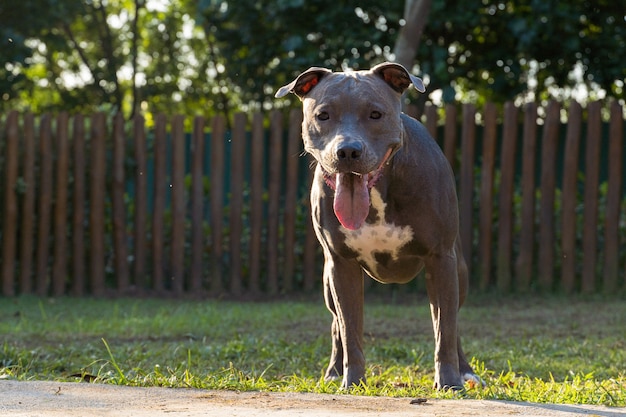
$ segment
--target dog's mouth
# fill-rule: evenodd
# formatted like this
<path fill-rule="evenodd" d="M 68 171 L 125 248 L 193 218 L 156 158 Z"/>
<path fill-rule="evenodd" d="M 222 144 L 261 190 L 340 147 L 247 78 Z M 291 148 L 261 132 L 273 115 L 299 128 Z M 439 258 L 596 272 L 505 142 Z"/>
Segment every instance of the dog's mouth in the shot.
<path fill-rule="evenodd" d="M 385 155 L 381 163 L 375 170 L 365 174 L 351 172 L 331 174 L 322 169 L 325 181 L 328 186 L 335 191 L 333 208 L 336 216 L 343 227 L 350 230 L 357 230 L 363 225 L 369 213 L 370 201 L 369 190 L 375 185 L 382 175 L 383 168 L 390 158 L 393 153 L 391 147 Z"/>

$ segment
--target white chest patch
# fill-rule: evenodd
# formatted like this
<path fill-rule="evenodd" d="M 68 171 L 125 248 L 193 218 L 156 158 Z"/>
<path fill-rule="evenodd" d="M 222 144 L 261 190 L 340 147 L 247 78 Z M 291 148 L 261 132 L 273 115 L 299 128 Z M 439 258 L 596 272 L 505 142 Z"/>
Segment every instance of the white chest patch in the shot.
<path fill-rule="evenodd" d="M 376 220 L 373 224 L 365 223 L 359 230 L 350 230 L 340 227 L 342 232 L 345 236 L 345 244 L 354 251 L 358 253 L 358 260 L 366 265 L 368 270 L 375 275 L 377 274 L 377 265 L 375 254 L 380 254 L 385 253 L 390 255 L 393 260 L 397 259 L 401 248 L 413 239 L 413 230 L 408 226 L 397 226 L 392 223 L 387 223 L 385 219 L 385 212 L 386 204 L 382 199 L 380 193 L 373 187 L 370 193 L 371 205 L 377 210 L 377 216 Z"/>

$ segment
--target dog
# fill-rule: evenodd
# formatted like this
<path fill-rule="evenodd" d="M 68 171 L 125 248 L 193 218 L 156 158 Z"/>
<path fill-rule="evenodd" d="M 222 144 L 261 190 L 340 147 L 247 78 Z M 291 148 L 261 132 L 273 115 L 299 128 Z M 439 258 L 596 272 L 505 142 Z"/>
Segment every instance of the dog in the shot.
<path fill-rule="evenodd" d="M 277 99 L 293 92 L 303 104 L 302 136 L 305 151 L 314 157 L 316 165 L 311 194 L 311 206 L 314 228 L 324 254 L 323 286 L 326 305 L 333 317 L 331 329 L 332 351 L 325 377 L 329 381 L 342 378 L 341 387 L 346 389 L 366 382 L 363 340 L 364 272 L 381 283 L 408 283 L 424 268 L 435 339 L 435 372 L 434 385 L 436 389 L 462 389 L 466 380 L 480 381 L 464 356 L 457 328 L 457 313 L 468 292 L 468 271 L 460 247 L 458 203 L 453 172 L 440 148 L 423 125 L 401 111 L 401 95 L 411 86 L 422 92 L 426 91 L 422 80 L 411 74 L 401 64 L 386 62 L 364 71 L 334 72 L 326 68 L 311 67 L 275 93 Z"/>

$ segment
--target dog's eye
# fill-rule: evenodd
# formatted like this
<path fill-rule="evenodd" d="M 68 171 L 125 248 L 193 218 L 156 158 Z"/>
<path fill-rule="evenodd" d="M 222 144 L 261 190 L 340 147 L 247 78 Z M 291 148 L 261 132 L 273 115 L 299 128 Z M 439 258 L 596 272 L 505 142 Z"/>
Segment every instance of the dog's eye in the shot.
<path fill-rule="evenodd" d="M 372 111 L 370 115 L 370 118 L 376 120 L 381 118 L 382 117 L 382 113 L 378 111 Z"/>
<path fill-rule="evenodd" d="M 316 115 L 316 118 L 321 121 L 324 121 L 329 120 L 329 116 L 328 112 L 324 111 L 322 111 Z"/>

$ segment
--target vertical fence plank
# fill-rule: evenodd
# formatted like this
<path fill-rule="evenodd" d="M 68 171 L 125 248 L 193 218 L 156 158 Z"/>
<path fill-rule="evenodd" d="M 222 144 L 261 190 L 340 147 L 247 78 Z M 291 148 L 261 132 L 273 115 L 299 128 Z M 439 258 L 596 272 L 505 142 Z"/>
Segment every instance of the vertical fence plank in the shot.
<path fill-rule="evenodd" d="M 611 102 L 610 111 L 609 140 L 609 158 L 608 163 L 609 167 L 605 227 L 605 255 L 604 264 L 603 287 L 604 292 L 611 295 L 618 287 L 619 261 L 619 249 L 620 245 L 619 238 L 620 210 L 622 190 L 622 166 L 623 162 L 622 158 L 623 150 L 623 119 L 622 106 L 615 100 Z"/>
<path fill-rule="evenodd" d="M 437 111 L 437 107 L 429 103 L 426 105 L 424 114 L 426 118 L 425 125 L 430 134 L 438 143 L 442 144 L 442 141 L 437 137 L 438 115 Z"/>
<path fill-rule="evenodd" d="M 165 290 L 164 285 L 164 270 L 165 266 L 164 257 L 164 218 L 165 212 L 167 183 L 166 178 L 167 142 L 167 117 L 163 114 L 158 114 L 156 120 L 154 138 L 154 180 L 153 203 L 152 234 L 152 264 L 153 288 L 157 293 L 161 293 Z"/>
<path fill-rule="evenodd" d="M 594 292 L 595 286 L 597 259 L 597 234 L 598 212 L 599 178 L 599 170 L 601 139 L 601 103 L 597 101 L 588 104 L 588 113 L 586 143 L 585 173 L 584 204 L 583 241 L 582 286 L 581 288 L 584 293 Z"/>
<path fill-rule="evenodd" d="M 147 215 L 148 211 L 147 204 L 147 163 L 145 121 L 143 116 L 136 114 L 133 120 L 133 136 L 135 164 L 135 187 L 134 204 L 135 208 L 134 219 L 134 250 L 133 265 L 134 285 L 139 293 L 143 292 L 146 286 L 146 255 Z"/>
<path fill-rule="evenodd" d="M 34 229 L 36 185 L 35 180 L 35 154 L 36 156 L 35 143 L 34 118 L 32 113 L 25 113 L 23 120 L 24 126 L 23 130 L 24 148 L 24 155 L 22 176 L 26 187 L 24 191 L 23 201 L 21 213 L 22 217 L 21 228 L 20 267 L 20 293 L 29 295 L 32 291 L 32 269 L 34 249 Z"/>
<path fill-rule="evenodd" d="M 310 198 L 307 198 L 307 216 L 306 233 L 304 245 L 304 253 L 303 257 L 304 269 L 303 275 L 304 283 L 304 288 L 307 292 L 314 288 L 317 275 L 316 261 L 316 256 L 319 245 L 314 230 L 312 220 L 312 213 L 311 209 Z M 307 191 L 311 189 L 314 176 L 314 169 L 310 169 L 307 178 Z M 309 155 L 307 159 L 309 167 L 315 167 L 312 157 Z"/>
<path fill-rule="evenodd" d="M 246 130 L 247 122 L 246 114 L 238 113 L 234 117 L 233 129 L 231 145 L 230 192 L 231 192 L 229 221 L 230 231 L 230 290 L 233 295 L 238 296 L 242 294 L 242 273 L 243 269 L 241 252 L 243 228 L 243 205 L 244 183 Z"/>
<path fill-rule="evenodd" d="M 185 171 L 185 148 L 184 117 L 181 115 L 175 115 L 172 121 L 172 132 L 171 136 L 172 150 L 172 175 L 171 179 L 172 217 L 171 267 L 171 287 L 175 295 L 181 295 L 185 287 L 185 270 L 184 266 L 185 254 L 185 187 L 184 183 Z"/>
<path fill-rule="evenodd" d="M 576 273 L 575 269 L 576 265 L 576 207 L 578 202 L 577 195 L 577 180 L 579 169 L 579 155 L 582 109 L 579 103 L 572 101 L 568 114 L 563 172 L 562 201 L 562 228 L 561 249 L 562 247 L 561 260 L 562 264 L 561 271 L 561 285 L 564 291 L 569 294 L 574 290 Z"/>
<path fill-rule="evenodd" d="M 77 296 L 83 296 L 85 289 L 85 235 L 84 231 L 85 215 L 85 198 L 86 194 L 85 181 L 85 130 L 84 117 L 81 115 L 75 115 L 73 121 L 73 131 L 72 135 L 73 145 L 73 176 L 74 182 L 72 207 L 73 205 L 72 228 L 72 295 Z"/>
<path fill-rule="evenodd" d="M 203 163 L 205 149 L 204 118 L 198 115 L 194 120 L 191 145 L 191 173 L 192 177 L 191 192 L 191 257 L 190 280 L 190 288 L 192 292 L 196 294 L 202 290 L 203 272 L 204 234 L 203 220 L 204 200 L 204 186 L 203 188 L 204 168 Z"/>
<path fill-rule="evenodd" d="M 253 295 L 258 295 L 260 290 L 261 252 L 262 244 L 263 198 L 263 168 L 265 136 L 263 115 L 258 112 L 253 115 L 252 128 L 250 187 L 250 234 L 250 251 L 249 268 L 250 272 L 249 281 L 249 292 Z"/>
<path fill-rule="evenodd" d="M 479 284 L 481 289 L 486 289 L 491 282 L 491 276 L 493 232 L 493 197 L 494 173 L 497 133 L 497 107 L 492 103 L 486 103 L 484 113 L 484 125 L 483 148 L 481 174 L 480 201 L 479 237 L 480 241 L 480 260 L 479 265 L 480 277 Z"/>
<path fill-rule="evenodd" d="M 104 222 L 105 208 L 106 164 L 106 122 L 104 113 L 97 113 L 92 117 L 91 124 L 91 161 L 90 170 L 91 174 L 90 183 L 90 271 L 91 287 L 93 295 L 98 296 L 103 296 L 105 289 L 105 226 Z"/>
<path fill-rule="evenodd" d="M 519 253 L 516 263 L 516 290 L 522 292 L 529 291 L 533 270 L 535 227 L 535 176 L 536 154 L 537 128 L 537 107 L 535 103 L 527 103 L 524 108 L 523 142 L 522 149 L 523 156 L 522 163 L 522 189 L 520 246 Z"/>
<path fill-rule="evenodd" d="M 419 120 L 421 116 L 420 110 L 418 106 L 411 104 L 407 105 L 403 105 L 403 109 L 402 111 L 409 116 L 417 120 Z"/>
<path fill-rule="evenodd" d="M 48 295 L 48 266 L 49 256 L 50 214 L 52 202 L 52 162 L 53 156 L 51 132 L 51 122 L 50 115 L 46 114 L 40 119 L 40 142 L 39 146 L 40 156 L 40 182 L 38 212 L 38 227 L 36 257 L 36 293 L 41 296 Z"/>
<path fill-rule="evenodd" d="M 129 280 L 128 267 L 127 263 L 128 255 L 126 239 L 126 214 L 124 197 L 125 193 L 125 144 L 124 119 L 122 113 L 117 113 L 114 118 L 113 123 L 113 156 L 112 165 L 113 176 L 112 187 L 112 214 L 114 257 L 114 264 L 118 294 L 124 294 L 128 292 Z"/>
<path fill-rule="evenodd" d="M 547 108 L 547 113 L 542 138 L 541 179 L 540 228 L 538 277 L 541 290 L 549 291 L 553 288 L 555 263 L 554 254 L 555 231 L 554 224 L 555 198 L 556 178 L 556 154 L 560 120 L 560 105 L 555 101 L 550 101 Z"/>
<path fill-rule="evenodd" d="M 53 257 L 52 280 L 52 294 L 57 297 L 64 295 L 66 290 L 67 270 L 67 203 L 69 172 L 69 149 L 68 126 L 69 119 L 67 113 L 62 113 L 57 117 L 56 158 L 56 181 L 54 201 L 54 240 Z"/>
<path fill-rule="evenodd" d="M 457 109 L 455 104 L 447 104 L 445 108 L 444 142 L 443 147 L 444 153 L 455 173 L 457 172 L 456 161 L 456 156 L 457 146 L 456 142 L 457 134 Z"/>
<path fill-rule="evenodd" d="M 301 135 L 302 113 L 301 109 L 294 109 L 290 112 L 287 150 L 286 158 L 287 160 L 284 211 L 284 250 L 283 289 L 286 293 L 292 291 L 294 284 L 295 259 L 296 235 L 296 220 L 297 192 L 299 183 L 298 172 L 298 168 L 299 156 L 301 148 Z"/>
<path fill-rule="evenodd" d="M 8 116 L 6 122 L 5 172 L 4 173 L 5 185 L 4 194 L 4 215 L 2 231 L 2 294 L 6 296 L 13 296 L 15 293 L 15 263 L 17 232 L 18 206 L 16 189 L 18 174 L 19 131 L 18 114 L 16 111 L 11 111 Z"/>
<path fill-rule="evenodd" d="M 473 236 L 473 196 L 475 152 L 475 137 L 476 133 L 475 118 L 476 110 L 474 104 L 465 104 L 463 107 L 463 119 L 461 143 L 462 150 L 460 173 L 460 233 L 464 256 L 468 266 L 469 276 L 472 276 L 471 266 L 472 262 Z"/>
<path fill-rule="evenodd" d="M 512 267 L 513 237 L 513 209 L 515 166 L 515 160 L 517 143 L 518 125 L 518 113 L 517 109 L 512 102 L 506 102 L 504 106 L 503 139 L 501 154 L 501 178 L 499 195 L 498 236 L 497 266 L 498 280 L 498 288 L 502 291 L 510 291 L 512 284 Z"/>
<path fill-rule="evenodd" d="M 282 166 L 282 154 L 283 120 L 282 113 L 278 110 L 274 110 L 270 116 L 270 131 L 269 146 L 271 150 L 269 163 L 268 186 L 268 190 L 267 239 L 267 274 L 268 292 L 273 295 L 278 293 L 278 280 L 279 234 L 279 218 L 281 179 L 280 171 Z"/>
<path fill-rule="evenodd" d="M 219 293 L 223 290 L 222 277 L 222 271 L 223 241 L 222 237 L 223 227 L 223 196 L 224 192 L 223 187 L 224 178 L 225 174 L 224 169 L 224 151 L 225 119 L 222 115 L 213 117 L 211 143 L 211 211 L 210 215 L 211 223 L 212 242 L 211 259 L 211 291 L 214 293 Z"/>

